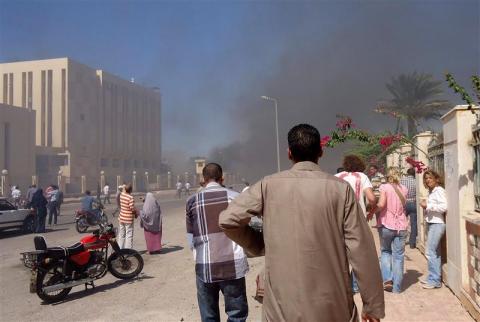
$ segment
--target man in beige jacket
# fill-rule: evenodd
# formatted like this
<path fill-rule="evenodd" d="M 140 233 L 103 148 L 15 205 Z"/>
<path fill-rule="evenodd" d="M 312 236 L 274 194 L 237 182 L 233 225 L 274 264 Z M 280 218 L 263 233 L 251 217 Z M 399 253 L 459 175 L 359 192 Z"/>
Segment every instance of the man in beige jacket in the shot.
<path fill-rule="evenodd" d="M 265 296 L 263 304 L 264 319 L 268 321 L 357 321 L 358 317 L 350 283 L 349 266 L 351 266 L 357 278 L 363 304 L 362 321 L 377 321 L 384 316 L 384 298 L 382 280 L 373 238 L 362 211 L 349 184 L 344 181 L 322 171 L 317 163 L 322 154 L 319 134 L 316 128 L 306 124 L 299 124 L 288 132 L 289 158 L 295 163 L 291 169 L 265 177 L 235 199 L 220 215 L 219 224 L 227 236 L 253 254 L 265 253 Z M 247 225 L 254 215 L 263 215 L 263 236 Z"/>

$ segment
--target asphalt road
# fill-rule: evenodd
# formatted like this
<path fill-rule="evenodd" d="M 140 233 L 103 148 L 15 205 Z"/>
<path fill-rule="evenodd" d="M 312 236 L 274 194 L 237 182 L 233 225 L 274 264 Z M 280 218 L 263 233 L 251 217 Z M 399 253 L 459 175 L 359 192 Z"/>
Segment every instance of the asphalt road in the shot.
<path fill-rule="evenodd" d="M 34 250 L 33 234 L 25 235 L 13 231 L 0 233 L 0 321 L 157 321 L 199 321 L 199 314 L 197 306 L 193 256 L 186 245 L 185 230 L 185 199 L 179 200 L 171 192 L 157 195 L 161 205 L 163 217 L 163 250 L 161 254 L 153 255 L 146 253 L 143 231 L 136 220 L 134 236 L 134 248 L 142 253 L 145 265 L 143 271 L 138 278 L 131 281 L 121 281 L 108 274 L 103 278 L 95 282 L 95 288 L 85 291 L 84 285 L 75 287 L 64 301 L 56 304 L 46 305 L 34 294 L 29 293 L 30 270 L 24 267 L 20 259 L 20 252 Z M 77 242 L 85 235 L 77 233 L 74 224 L 74 212 L 79 207 L 79 203 L 63 205 L 57 227 L 47 227 L 47 231 L 44 235 L 49 246 L 67 246 Z M 256 274 L 262 264 L 261 257 L 249 260 L 251 273 L 247 277 L 247 285 L 251 320 L 261 320 L 261 306 L 251 298 L 254 294 Z M 110 220 L 116 225 L 118 220 L 111 216 L 115 206 L 107 204 L 106 211 Z M 142 205 L 137 201 L 137 208 Z"/>

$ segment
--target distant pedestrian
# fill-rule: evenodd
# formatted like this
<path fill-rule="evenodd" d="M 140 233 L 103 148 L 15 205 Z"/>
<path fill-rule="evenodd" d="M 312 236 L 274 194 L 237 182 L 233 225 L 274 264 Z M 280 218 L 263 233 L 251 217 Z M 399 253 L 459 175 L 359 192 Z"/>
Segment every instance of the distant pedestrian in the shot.
<path fill-rule="evenodd" d="M 378 199 L 380 195 L 380 190 L 379 192 L 380 185 L 386 182 L 385 177 L 382 173 L 379 172 L 379 169 L 377 165 L 373 164 L 371 164 L 368 168 L 368 170 L 367 175 L 372 185 L 373 192 L 377 199 Z"/>
<path fill-rule="evenodd" d="M 109 190 L 110 188 L 108 183 L 107 182 L 103 188 L 104 200 L 104 202 L 102 203 L 107 204 L 108 201 L 108 204 L 111 204 L 110 197 L 110 192 Z"/>
<path fill-rule="evenodd" d="M 432 170 L 427 170 L 423 175 L 423 182 L 425 186 L 429 191 L 428 199 L 421 201 L 420 205 L 425 211 L 424 217 L 427 224 L 427 240 L 425 253 L 428 264 L 428 275 L 426 279 L 420 281 L 425 289 L 440 288 L 442 284 L 441 273 L 441 254 L 439 245 L 444 234 L 446 226 L 445 221 L 445 214 L 448 207 L 445 189 L 442 187 L 443 181 L 440 175 L 436 172 Z"/>
<path fill-rule="evenodd" d="M 58 188 L 54 185 L 50 185 L 51 189 L 49 191 L 47 200 L 48 199 L 49 200 L 48 205 L 48 225 L 52 225 L 52 217 L 53 219 L 53 225 L 55 226 L 57 225 L 58 207 L 57 208 L 58 202 L 57 203 L 58 197 Z"/>
<path fill-rule="evenodd" d="M 379 232 L 381 248 L 381 258 L 380 258 L 384 289 L 389 292 L 400 293 L 402 289 L 404 266 L 405 238 L 407 234 L 408 222 L 405 211 L 406 198 L 408 190 L 406 187 L 400 184 L 400 171 L 396 168 L 389 168 L 387 174 L 386 179 L 387 183 L 380 186 L 380 197 L 377 205 L 379 213 L 377 217 L 377 225 Z"/>
<path fill-rule="evenodd" d="M 219 302 L 219 292 L 223 293 L 225 304 L 225 311 L 228 317 L 227 321 L 246 321 L 248 314 L 248 305 L 247 301 L 245 276 L 248 271 L 248 262 L 242 247 L 233 242 L 223 233 L 218 224 L 220 212 L 227 208 L 228 204 L 239 194 L 235 191 L 222 187 L 223 176 L 221 166 L 215 163 L 209 163 L 203 169 L 203 175 L 206 185 L 204 189 L 187 200 L 186 207 L 186 218 L 187 238 L 195 260 L 197 295 L 198 304 L 202 321 L 220 321 Z"/>
<path fill-rule="evenodd" d="M 48 202 L 47 201 L 45 197 L 41 188 L 39 188 L 33 195 L 31 205 L 33 209 L 34 209 L 36 213 L 35 218 L 35 232 L 38 233 L 44 233 L 45 231 L 45 225 L 47 214 L 47 209 L 46 207 Z"/>
<path fill-rule="evenodd" d="M 378 259 L 372 234 L 350 184 L 323 171 L 317 163 L 322 154 L 320 135 L 317 129 L 307 124 L 298 124 L 288 132 L 288 157 L 294 164 L 291 169 L 265 177 L 234 199 L 220 215 L 219 224 L 227 236 L 242 246 L 253 255 L 265 254 L 265 297 L 263 301 L 263 320 L 272 321 L 358 321 L 358 316 L 351 288 L 348 267 L 351 266 L 357 277 L 363 305 L 362 321 L 377 321 L 385 315 L 384 295 Z M 250 219 L 258 214 L 264 218 L 263 236 L 248 225 Z"/>
<path fill-rule="evenodd" d="M 27 191 L 26 196 L 27 204 L 27 208 L 31 208 L 31 205 L 33 196 L 37 190 L 37 188 L 35 184 L 32 184 Z"/>
<path fill-rule="evenodd" d="M 64 194 L 62 190 L 61 191 L 57 185 L 58 194 L 57 197 L 57 212 L 58 216 L 60 216 L 61 206 L 63 204 L 64 200 Z"/>
<path fill-rule="evenodd" d="M 417 219 L 416 196 L 416 190 L 415 169 L 410 167 L 407 171 L 407 175 L 401 179 L 401 184 L 407 187 L 408 191 L 406 199 L 406 203 L 405 210 L 410 222 L 410 230 L 409 245 L 411 249 L 416 248 L 416 240 L 418 232 L 417 225 Z"/>
<path fill-rule="evenodd" d="M 152 193 L 147 193 L 145 198 L 143 207 L 140 213 L 140 217 L 141 221 L 140 224 L 144 231 L 147 249 L 150 254 L 158 252 L 162 249 L 161 238 L 162 240 L 162 225 L 161 210 L 160 206 Z"/>
<path fill-rule="evenodd" d="M 189 196 L 190 194 L 190 190 L 191 186 L 189 182 L 186 182 L 185 185 L 185 192 L 186 196 Z"/>
<path fill-rule="evenodd" d="M 120 248 L 133 248 L 134 219 L 137 217 L 137 210 L 135 209 L 133 196 L 131 195 L 132 191 L 132 186 L 130 183 L 125 186 L 124 192 L 120 193 L 120 203 L 119 226 L 119 232 L 117 237 Z"/>
<path fill-rule="evenodd" d="M 181 197 L 182 189 L 183 185 L 179 180 L 176 184 L 177 196 L 179 200 Z"/>
<path fill-rule="evenodd" d="M 11 191 L 11 196 L 13 200 L 13 203 L 15 207 L 19 207 L 20 203 L 21 196 L 21 192 L 18 186 L 13 186 L 12 190 Z"/>

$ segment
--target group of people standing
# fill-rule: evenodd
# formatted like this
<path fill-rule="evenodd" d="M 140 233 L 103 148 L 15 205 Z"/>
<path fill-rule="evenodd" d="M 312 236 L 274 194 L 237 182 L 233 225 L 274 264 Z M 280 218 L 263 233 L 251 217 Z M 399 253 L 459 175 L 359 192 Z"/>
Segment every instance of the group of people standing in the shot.
<path fill-rule="evenodd" d="M 416 248 L 416 192 L 412 190 L 415 173 L 412 168 L 403 179 L 398 169 L 389 169 L 384 177 L 375 167 L 364 174 L 365 166 L 361 159 L 351 155 L 344 158 L 343 168 L 335 177 L 321 170 L 317 163 L 322 154 L 318 130 L 307 124 L 299 124 L 288 132 L 288 157 L 294 164 L 291 169 L 265 177 L 240 194 L 223 186 L 222 167 L 215 163 L 207 164 L 203 170 L 205 186 L 186 201 L 186 221 L 187 237 L 195 262 L 197 297 L 202 321 L 219 321 L 219 291 L 225 297 L 225 311 L 231 321 L 245 321 L 249 313 L 246 296 L 245 277 L 249 269 L 246 254 L 257 256 L 265 255 L 263 314 L 267 321 L 317 320 L 332 321 L 357 321 L 358 317 L 353 298 L 354 291 L 360 292 L 363 303 L 362 321 L 378 321 L 385 316 L 383 291 L 402 292 L 404 253 L 408 224 L 412 227 L 409 243 L 411 248 Z M 429 190 L 428 199 L 420 201 L 428 226 L 427 255 L 429 272 L 426 279 L 421 281 L 425 289 L 441 287 L 439 242 L 445 230 L 444 214 L 447 208 L 445 193 L 438 174 L 428 169 L 423 175 L 423 182 Z M 380 265 L 368 221 L 375 215 L 381 246 Z M 250 220 L 258 216 L 263 219 L 263 232 L 250 226 Z"/>
<path fill-rule="evenodd" d="M 57 219 L 60 214 L 61 206 L 63 203 L 63 193 L 58 186 L 52 184 L 47 187 L 44 192 L 43 188 L 39 188 L 34 184 L 29 187 L 26 194 L 27 206 L 35 210 L 35 233 L 45 233 L 47 216 L 48 214 L 48 226 L 57 226 Z"/>
<path fill-rule="evenodd" d="M 132 184 L 126 184 L 118 187 L 119 192 L 117 195 L 117 205 L 119 209 L 119 214 L 118 218 L 119 222 L 119 230 L 117 238 L 117 242 L 121 248 L 133 248 L 134 220 L 138 217 L 140 217 L 140 225 L 144 230 L 144 234 L 148 251 L 151 255 L 160 252 L 162 248 L 162 215 L 160 206 L 153 193 L 149 192 L 146 194 L 142 208 L 140 212 L 136 209 L 132 192 Z"/>

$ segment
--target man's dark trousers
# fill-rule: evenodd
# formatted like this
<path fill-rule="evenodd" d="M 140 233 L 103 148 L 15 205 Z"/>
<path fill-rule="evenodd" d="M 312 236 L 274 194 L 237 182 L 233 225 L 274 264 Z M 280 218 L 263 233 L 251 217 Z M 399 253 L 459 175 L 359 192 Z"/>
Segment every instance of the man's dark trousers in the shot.
<path fill-rule="evenodd" d="M 246 289 L 245 278 L 211 283 L 206 283 L 202 281 L 197 276 L 197 298 L 202 322 L 215 322 L 220 321 L 219 300 L 219 294 L 220 290 L 224 294 L 225 310 L 228 317 L 227 322 L 235 322 L 246 321 L 248 314 L 248 304 L 246 294 Z"/>
<path fill-rule="evenodd" d="M 406 204 L 406 212 L 409 217 L 411 228 L 410 236 L 409 240 L 409 244 L 411 248 L 415 248 L 416 246 L 416 241 L 418 232 L 417 229 L 417 213 L 416 204 L 417 203 L 408 201 Z"/>

